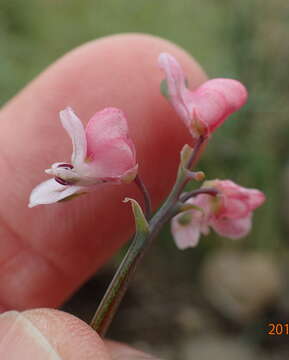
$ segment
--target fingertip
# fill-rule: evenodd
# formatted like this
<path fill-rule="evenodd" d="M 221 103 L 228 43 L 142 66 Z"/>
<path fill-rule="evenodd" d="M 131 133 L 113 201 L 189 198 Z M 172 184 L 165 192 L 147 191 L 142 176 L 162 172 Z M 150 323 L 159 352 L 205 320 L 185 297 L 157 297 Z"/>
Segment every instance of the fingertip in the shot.
<path fill-rule="evenodd" d="M 152 360 L 156 358 L 123 344 L 110 341 L 103 341 L 94 330 L 81 320 L 69 314 L 57 310 L 47 309 L 36 309 L 23 312 L 11 311 L 7 312 L 0 316 L 0 356 L 1 360 L 29 360 L 33 359 L 52 360 L 127 360 Z"/>
<path fill-rule="evenodd" d="M 49 343 L 62 360 L 77 360 L 81 359 L 86 360 L 93 360 L 97 359 L 102 360 L 111 360 L 104 343 L 95 331 L 91 329 L 88 325 L 79 319 L 69 314 L 57 310 L 47 309 L 37 309 L 24 312 L 20 314 L 33 325 Z"/>

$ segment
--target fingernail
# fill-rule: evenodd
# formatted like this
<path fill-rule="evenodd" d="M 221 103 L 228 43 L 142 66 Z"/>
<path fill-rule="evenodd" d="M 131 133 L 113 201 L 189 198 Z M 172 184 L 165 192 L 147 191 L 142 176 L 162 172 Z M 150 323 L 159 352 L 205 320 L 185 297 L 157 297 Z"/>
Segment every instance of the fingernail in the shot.
<path fill-rule="evenodd" d="M 30 360 L 34 359 L 49 360 L 61 360 L 61 358 L 40 331 L 27 319 L 20 313 L 16 311 L 10 311 L 0 315 L 0 360 Z"/>

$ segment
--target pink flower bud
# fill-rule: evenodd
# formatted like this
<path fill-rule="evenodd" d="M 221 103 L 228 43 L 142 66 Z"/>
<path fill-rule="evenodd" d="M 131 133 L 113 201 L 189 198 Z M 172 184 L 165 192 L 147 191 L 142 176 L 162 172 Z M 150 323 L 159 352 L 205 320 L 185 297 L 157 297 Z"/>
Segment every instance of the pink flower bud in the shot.
<path fill-rule="evenodd" d="M 159 65 L 166 75 L 166 80 L 169 99 L 178 114 L 189 129 L 193 138 L 198 139 L 201 135 L 206 136 L 210 135 L 213 131 L 223 123 L 228 116 L 244 105 L 247 99 L 247 90 L 241 83 L 235 80 L 222 78 L 209 80 L 192 92 L 187 88 L 185 76 L 181 67 L 174 57 L 169 54 L 163 53 L 159 57 Z"/>
<path fill-rule="evenodd" d="M 44 182 L 37 186 L 31 193 L 29 207 L 31 207 L 41 204 L 47 204 L 56 202 L 72 196 L 94 190 L 97 185 L 101 183 L 128 183 L 134 180 L 137 173 L 137 169 L 135 149 L 133 142 L 128 136 L 128 131 L 127 122 L 123 114 L 120 110 L 113 108 L 107 108 L 102 111 L 96 113 L 89 121 L 85 130 L 81 122 L 70 107 L 66 109 L 60 112 L 61 123 L 71 138 L 73 146 L 73 152 L 71 158 L 71 163 L 54 163 L 46 172 L 55 178 Z"/>
<path fill-rule="evenodd" d="M 175 216 L 172 220 L 172 232 L 177 245 L 181 249 L 189 247 L 196 246 L 199 240 L 201 233 L 207 235 L 211 226 L 219 235 L 233 239 L 237 239 L 246 236 L 251 229 L 253 211 L 257 208 L 262 205 L 265 200 L 265 196 L 261 191 L 254 189 L 248 189 L 238 185 L 229 180 L 214 180 L 212 181 L 206 181 L 202 187 L 217 189 L 219 194 L 215 197 L 207 194 L 200 194 L 195 197 L 188 200 L 185 204 L 190 204 L 193 208 Z"/>
<path fill-rule="evenodd" d="M 256 189 L 248 189 L 238 185 L 229 180 L 216 180 L 209 182 L 205 182 L 203 186 L 212 187 L 218 190 L 220 194 L 217 199 L 217 207 L 213 212 L 210 221 L 210 225 L 216 232 L 225 237 L 235 239 L 243 237 L 247 235 L 251 229 L 252 221 L 251 222 L 253 211 L 264 203 L 265 199 L 265 195 L 260 191 Z"/>

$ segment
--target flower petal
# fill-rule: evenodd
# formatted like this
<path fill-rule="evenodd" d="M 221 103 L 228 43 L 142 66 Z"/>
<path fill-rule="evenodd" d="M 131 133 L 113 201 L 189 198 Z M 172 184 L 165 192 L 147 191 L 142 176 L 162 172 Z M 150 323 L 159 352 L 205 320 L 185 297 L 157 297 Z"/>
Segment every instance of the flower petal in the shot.
<path fill-rule="evenodd" d="M 213 219 L 211 220 L 210 224 L 215 231 L 220 235 L 229 238 L 234 239 L 238 239 L 242 237 L 244 237 L 250 232 L 252 224 L 252 213 L 251 213 L 246 217 L 245 217 L 237 219 L 231 219 L 227 218 Z"/>
<path fill-rule="evenodd" d="M 189 129 L 193 138 L 197 138 L 201 135 L 208 135 L 224 122 L 229 115 L 239 109 L 247 101 L 247 90 L 241 83 L 235 80 L 222 78 L 209 80 L 194 91 L 190 91 L 186 86 L 184 73 L 180 65 L 173 56 L 164 53 L 159 56 L 159 65 L 165 71 L 169 95 L 170 100 L 176 111 L 185 123 Z"/>
<path fill-rule="evenodd" d="M 87 140 L 87 151 L 89 170 L 95 177 L 99 178 L 120 177 L 127 171 L 135 167 L 136 163 L 135 147 L 132 141 L 128 136 L 128 129 L 127 122 L 123 114 L 119 109 L 113 108 L 108 108 L 95 114 L 89 121 L 85 131 Z"/>
<path fill-rule="evenodd" d="M 191 115 L 188 110 L 188 105 L 186 102 L 186 97 L 188 96 L 189 90 L 186 88 L 185 77 L 184 73 L 180 65 L 172 55 L 165 53 L 161 53 L 158 60 L 160 68 L 165 72 L 168 88 L 170 100 L 175 109 L 175 110 L 189 128 L 191 120 Z"/>
<path fill-rule="evenodd" d="M 233 79 L 220 78 L 217 78 L 206 81 L 199 89 L 200 92 L 215 91 L 222 95 L 225 99 L 227 107 L 227 113 L 231 113 L 237 110 L 245 104 L 247 100 L 248 94 L 246 89 L 243 84 L 238 81 Z"/>
<path fill-rule="evenodd" d="M 108 143 L 104 143 L 97 147 L 95 147 L 96 153 L 95 159 L 90 164 L 90 170 L 93 171 L 92 174 L 97 178 L 120 177 L 126 172 L 136 166 L 131 149 L 127 142 L 122 139 L 116 139 Z"/>
<path fill-rule="evenodd" d="M 62 185 L 57 182 L 53 179 L 51 179 L 41 183 L 33 189 L 32 193 L 31 193 L 28 206 L 31 208 L 38 205 L 43 204 L 51 204 L 57 202 L 77 193 L 86 192 L 86 188 L 79 186 L 68 186 Z"/>
<path fill-rule="evenodd" d="M 69 107 L 64 110 L 60 112 L 60 119 L 63 126 L 71 138 L 73 145 L 73 151 L 71 159 L 73 165 L 76 166 L 84 162 L 86 156 L 87 150 L 87 146 L 84 128 L 82 123 L 70 107 Z"/>
<path fill-rule="evenodd" d="M 260 191 L 256 189 L 248 189 L 248 200 L 249 206 L 252 211 L 259 207 L 265 202 L 266 198 L 263 192 Z"/>
<path fill-rule="evenodd" d="M 177 215 L 172 219 L 171 224 L 171 231 L 173 235 L 176 244 L 179 249 L 185 249 L 189 247 L 194 247 L 198 244 L 201 232 L 202 224 L 202 213 L 196 209 L 192 211 L 187 211 L 183 213 Z M 191 215 L 190 222 L 186 223 L 182 223 L 181 218 L 185 215 Z"/>
<path fill-rule="evenodd" d="M 247 99 L 247 90 L 238 80 L 218 78 L 207 81 L 199 87 L 196 91 L 192 93 L 190 108 L 191 114 L 194 110 L 197 117 L 204 125 L 208 127 L 210 133 L 220 126 L 228 116 L 244 105 Z"/>
<path fill-rule="evenodd" d="M 224 215 L 232 219 L 235 218 L 242 218 L 247 216 L 247 215 L 258 207 L 262 205 L 265 200 L 265 195 L 260 191 L 256 189 L 249 189 L 241 186 L 237 184 L 230 180 L 221 180 L 217 179 L 212 181 L 206 182 L 219 190 L 223 204 L 219 211 L 218 216 L 222 217 Z"/>
<path fill-rule="evenodd" d="M 128 127 L 126 119 L 122 111 L 116 108 L 105 108 L 105 109 L 96 113 L 89 121 L 87 125 L 85 130 L 87 139 L 88 152 L 88 156 L 95 154 L 93 151 L 95 144 L 103 143 L 116 138 L 125 137 L 125 139 L 128 135 Z"/>
<path fill-rule="evenodd" d="M 224 196 L 224 201 L 223 208 L 221 208 L 218 214 L 221 218 L 223 214 L 224 215 L 230 219 L 246 217 L 251 211 L 251 210 L 247 202 L 242 199 L 237 199 Z"/>

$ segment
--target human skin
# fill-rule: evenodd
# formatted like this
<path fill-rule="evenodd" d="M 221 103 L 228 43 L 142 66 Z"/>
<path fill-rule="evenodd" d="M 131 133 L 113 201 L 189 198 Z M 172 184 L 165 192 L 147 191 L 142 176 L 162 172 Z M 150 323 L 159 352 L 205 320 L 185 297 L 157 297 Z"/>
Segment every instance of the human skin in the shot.
<path fill-rule="evenodd" d="M 33 187 L 46 178 L 44 171 L 51 163 L 70 158 L 71 144 L 58 119 L 58 112 L 70 105 L 85 123 L 97 111 L 109 106 L 117 107 L 123 110 L 127 118 L 131 137 L 136 145 L 139 172 L 151 193 L 155 208 L 164 198 L 174 181 L 180 150 L 185 143 L 190 143 L 190 135 L 169 104 L 160 94 L 159 85 L 163 75 L 157 64 L 159 52 L 168 52 L 177 58 L 188 75 L 192 90 L 206 80 L 206 75 L 191 57 L 181 49 L 166 41 L 147 35 L 131 34 L 113 36 L 91 42 L 69 53 L 47 69 L 6 105 L 0 112 L 0 164 L 1 170 L 0 185 L 2 189 L 0 207 L 0 310 L 23 310 L 40 307 L 57 307 L 124 244 L 133 233 L 133 220 L 130 207 L 121 201 L 127 196 L 142 200 L 136 185 L 100 185 L 99 190 L 71 201 L 28 209 L 28 197 Z M 53 319 L 64 317 L 90 334 L 87 343 L 95 339 L 95 349 L 104 345 L 87 326 L 69 315 L 53 311 Z M 71 337 L 64 325 L 60 330 L 50 318 L 51 310 L 41 311 L 42 317 L 52 329 L 59 332 L 58 342 Z M 24 313 L 38 323 L 37 311 Z M 100 355 L 98 359 L 106 359 L 105 355 Z M 63 354 L 63 359 L 70 358 Z"/>

